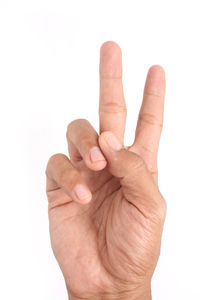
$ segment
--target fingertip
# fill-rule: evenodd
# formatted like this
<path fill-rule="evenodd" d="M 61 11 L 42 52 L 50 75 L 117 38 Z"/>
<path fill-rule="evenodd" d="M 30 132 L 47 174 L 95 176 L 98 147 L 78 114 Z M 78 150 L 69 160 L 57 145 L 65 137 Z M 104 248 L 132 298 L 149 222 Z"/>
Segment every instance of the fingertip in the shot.
<path fill-rule="evenodd" d="M 91 162 L 94 163 L 98 162 L 103 161 L 105 162 L 105 158 L 103 154 L 98 146 L 95 146 L 90 149 L 90 154 L 89 152 Z"/>
<path fill-rule="evenodd" d="M 145 85 L 145 89 L 144 89 L 147 94 L 151 94 L 155 96 L 162 97 L 164 96 L 165 92 L 165 71 L 163 67 L 159 65 L 154 65 L 149 68 L 147 76 Z"/>
<path fill-rule="evenodd" d="M 89 156 L 88 167 L 93 170 L 96 171 L 104 169 L 107 163 L 107 162 L 102 152 L 98 146 L 95 146 L 91 148 L 89 152 Z"/>
<path fill-rule="evenodd" d="M 101 45 L 100 50 L 101 54 L 108 54 L 112 53 L 113 54 L 115 52 L 121 53 L 121 49 L 119 45 L 114 41 L 110 40 L 109 40 L 105 42 Z"/>
<path fill-rule="evenodd" d="M 81 204 L 88 204 L 92 199 L 92 194 L 88 187 L 86 185 L 82 184 L 77 184 L 74 188 L 75 201 L 80 203 Z"/>
<path fill-rule="evenodd" d="M 116 42 L 110 41 L 104 42 L 100 49 L 100 73 L 101 77 L 109 78 L 113 78 L 113 77 L 117 78 L 121 78 L 122 74 L 122 52 L 120 47 Z"/>
<path fill-rule="evenodd" d="M 150 67 L 148 72 L 148 76 L 152 84 L 153 84 L 154 81 L 154 84 L 161 85 L 163 87 L 165 83 L 165 72 L 164 68 L 160 65 L 154 65 Z"/>
<path fill-rule="evenodd" d="M 163 68 L 164 67 L 158 64 L 155 64 L 153 65 L 149 68 L 148 73 L 151 73 L 152 75 L 156 74 L 165 75 L 165 69 Z"/>

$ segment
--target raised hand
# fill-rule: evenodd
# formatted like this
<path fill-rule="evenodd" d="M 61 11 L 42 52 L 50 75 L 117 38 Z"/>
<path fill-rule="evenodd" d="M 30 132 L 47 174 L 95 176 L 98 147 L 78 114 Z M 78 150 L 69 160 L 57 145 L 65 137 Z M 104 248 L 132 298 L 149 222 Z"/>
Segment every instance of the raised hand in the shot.
<path fill-rule="evenodd" d="M 100 51 L 100 101 L 99 106 L 100 130 L 99 135 L 89 123 L 83 119 L 76 120 L 70 123 L 67 130 L 68 147 L 70 158 L 62 154 L 55 154 L 49 159 L 46 170 L 47 180 L 47 193 L 49 204 L 50 233 L 53 251 L 63 273 L 69 294 L 69 299 L 137 299 L 144 300 L 151 299 L 151 278 L 159 257 L 161 237 L 166 211 L 166 203 L 158 188 L 157 181 L 157 155 L 163 120 L 164 99 L 165 91 L 165 75 L 162 67 L 155 65 L 149 69 L 144 89 L 143 101 L 140 111 L 133 145 L 125 148 L 123 142 L 126 117 L 126 106 L 123 92 L 121 50 L 116 43 L 110 41 L 103 44 Z"/>

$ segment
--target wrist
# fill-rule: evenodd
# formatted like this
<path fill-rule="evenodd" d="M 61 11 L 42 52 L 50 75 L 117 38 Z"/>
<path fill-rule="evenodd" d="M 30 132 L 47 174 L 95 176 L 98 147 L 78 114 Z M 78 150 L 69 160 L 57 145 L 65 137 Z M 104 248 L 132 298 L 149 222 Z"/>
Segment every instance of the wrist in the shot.
<path fill-rule="evenodd" d="M 108 300 L 152 300 L 151 289 L 150 287 L 149 289 L 141 292 L 126 292 L 115 294 L 102 293 L 101 295 L 91 296 L 93 295 L 89 296 L 89 295 L 84 297 L 82 296 L 79 297 L 74 295 L 68 291 L 68 294 L 69 300 L 103 300 L 101 299 Z"/>

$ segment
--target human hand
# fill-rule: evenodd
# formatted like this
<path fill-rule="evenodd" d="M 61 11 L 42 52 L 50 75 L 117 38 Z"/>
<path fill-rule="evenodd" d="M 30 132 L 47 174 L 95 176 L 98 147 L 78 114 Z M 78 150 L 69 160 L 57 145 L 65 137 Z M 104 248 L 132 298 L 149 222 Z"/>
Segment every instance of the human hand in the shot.
<path fill-rule="evenodd" d="M 159 66 L 153 66 L 149 69 L 144 90 L 144 95 L 136 130 L 134 143 L 129 147 L 124 147 L 123 143 L 126 115 L 126 107 L 123 93 L 122 76 L 121 50 L 117 44 L 109 41 L 102 45 L 100 56 L 100 103 L 99 107 L 100 125 L 100 136 L 86 120 L 76 120 L 68 125 L 67 136 L 70 160 L 63 154 L 56 154 L 49 159 L 46 170 L 47 180 L 47 193 L 49 204 L 50 235 L 53 250 L 64 276 L 70 299 L 116 299 L 147 300 L 151 299 L 151 279 L 159 256 L 162 231 L 166 213 L 166 203 L 158 188 L 157 181 L 157 155 L 163 120 L 163 115 L 165 88 L 165 77 L 164 70 Z"/>

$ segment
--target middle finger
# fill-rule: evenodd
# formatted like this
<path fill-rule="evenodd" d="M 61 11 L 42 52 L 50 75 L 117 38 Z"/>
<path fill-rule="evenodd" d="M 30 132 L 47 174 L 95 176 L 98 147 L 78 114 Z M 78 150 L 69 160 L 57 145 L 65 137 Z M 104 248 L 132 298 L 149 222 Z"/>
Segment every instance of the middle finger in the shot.
<path fill-rule="evenodd" d="M 109 41 L 104 43 L 101 47 L 100 54 L 100 93 L 99 106 L 100 128 L 100 134 L 104 131 L 112 131 L 123 145 L 126 117 L 126 107 L 124 95 L 123 91 L 122 78 L 122 55 L 120 47 L 114 42 Z"/>

